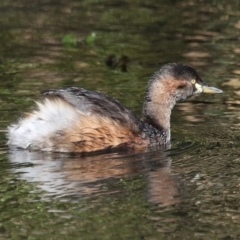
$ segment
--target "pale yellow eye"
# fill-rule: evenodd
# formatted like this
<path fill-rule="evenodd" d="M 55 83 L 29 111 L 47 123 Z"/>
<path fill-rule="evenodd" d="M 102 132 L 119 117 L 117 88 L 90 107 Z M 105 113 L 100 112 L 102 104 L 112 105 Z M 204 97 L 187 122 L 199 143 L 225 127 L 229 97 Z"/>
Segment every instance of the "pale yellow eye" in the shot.
<path fill-rule="evenodd" d="M 192 84 L 195 84 L 196 82 L 195 78 L 194 80 L 193 78 L 191 81 Z"/>

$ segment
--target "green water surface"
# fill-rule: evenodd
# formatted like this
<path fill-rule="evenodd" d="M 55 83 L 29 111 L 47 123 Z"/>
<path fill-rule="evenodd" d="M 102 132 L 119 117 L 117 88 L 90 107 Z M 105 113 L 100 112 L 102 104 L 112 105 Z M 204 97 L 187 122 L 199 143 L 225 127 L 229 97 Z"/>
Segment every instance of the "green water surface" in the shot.
<path fill-rule="evenodd" d="M 203 1 L 123 0 L 119 1 L 99 0 L 40 0 L 36 1 L 20 0 L 1 0 L 0 5 L 0 184 L 0 239 L 94 239 L 124 240 L 191 239 L 222 239 L 227 240 L 240 238 L 240 156 L 239 152 L 240 136 L 239 128 L 240 116 L 239 106 L 240 90 L 240 2 L 236 0 L 220 1 Z M 40 92 L 49 88 L 76 86 L 103 92 L 116 98 L 140 116 L 144 92 L 149 76 L 163 64 L 168 62 L 182 62 L 190 64 L 195 67 L 206 82 L 224 90 L 222 95 L 198 96 L 178 104 L 174 109 L 171 120 L 172 138 L 172 148 L 166 151 L 132 154 L 123 152 L 85 156 L 71 156 L 56 154 L 21 151 L 9 151 L 6 145 L 5 128 L 24 112 L 34 108 L 34 101 L 40 98 Z"/>

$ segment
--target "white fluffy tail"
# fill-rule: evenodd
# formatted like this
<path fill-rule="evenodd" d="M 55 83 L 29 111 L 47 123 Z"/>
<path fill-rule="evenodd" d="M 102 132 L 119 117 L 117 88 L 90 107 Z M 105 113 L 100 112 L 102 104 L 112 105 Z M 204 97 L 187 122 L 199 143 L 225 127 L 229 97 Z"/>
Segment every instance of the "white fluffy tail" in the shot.
<path fill-rule="evenodd" d="M 8 128 L 7 136 L 8 140 L 8 145 L 26 149 L 30 147 L 47 151 L 51 151 L 51 141 L 49 141 L 49 137 L 55 132 L 63 129 L 68 127 L 75 121 L 80 117 L 79 111 L 61 98 L 55 98 L 51 99 L 45 99 L 43 103 L 36 102 L 38 109 L 29 114 L 27 117 L 19 119 L 17 123 L 10 125 Z"/>

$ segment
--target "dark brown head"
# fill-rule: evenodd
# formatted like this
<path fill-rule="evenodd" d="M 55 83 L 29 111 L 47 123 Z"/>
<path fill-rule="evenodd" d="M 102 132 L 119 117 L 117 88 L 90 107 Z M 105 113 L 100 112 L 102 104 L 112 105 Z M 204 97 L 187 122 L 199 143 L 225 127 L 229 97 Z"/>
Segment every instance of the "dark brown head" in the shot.
<path fill-rule="evenodd" d="M 162 102 L 168 100 L 170 105 L 174 104 L 178 101 L 183 100 L 191 96 L 202 92 L 209 93 L 219 93 L 223 92 L 219 89 L 205 85 L 195 69 L 188 65 L 177 63 L 169 63 L 160 68 L 156 73 L 154 73 L 149 82 L 146 92 L 146 101 Z"/>
<path fill-rule="evenodd" d="M 143 108 L 143 120 L 159 128 L 170 128 L 170 118 L 171 110 L 177 101 L 183 100 L 193 95 L 204 92 L 207 93 L 221 93 L 221 90 L 213 87 L 206 86 L 198 74 L 195 69 L 188 65 L 177 63 L 170 63 L 163 66 L 155 73 L 153 75 L 150 80 L 146 90 L 145 100 Z"/>

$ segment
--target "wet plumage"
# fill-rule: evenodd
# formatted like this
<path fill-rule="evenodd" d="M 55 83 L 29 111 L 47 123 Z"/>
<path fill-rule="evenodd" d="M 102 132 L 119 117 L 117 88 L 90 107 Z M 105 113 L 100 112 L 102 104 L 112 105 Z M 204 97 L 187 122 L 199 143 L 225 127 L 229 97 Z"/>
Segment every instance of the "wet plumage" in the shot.
<path fill-rule="evenodd" d="M 143 112 L 142 121 L 138 118 L 128 109 L 116 100 L 97 91 L 90 91 L 82 88 L 72 87 L 64 89 L 54 89 L 43 92 L 45 99 L 41 102 L 37 102 L 37 109 L 8 127 L 8 145 L 26 149 L 33 149 L 45 151 L 64 152 L 88 152 L 112 148 L 125 147 L 135 149 L 147 149 L 150 147 L 162 147 L 169 143 L 170 139 L 170 119 L 171 111 L 176 102 L 201 92 L 220 93 L 221 90 L 211 87 L 204 86 L 201 79 L 198 74 L 192 67 L 182 64 L 171 63 L 165 65 L 151 77 L 147 87 L 143 107 Z"/>

